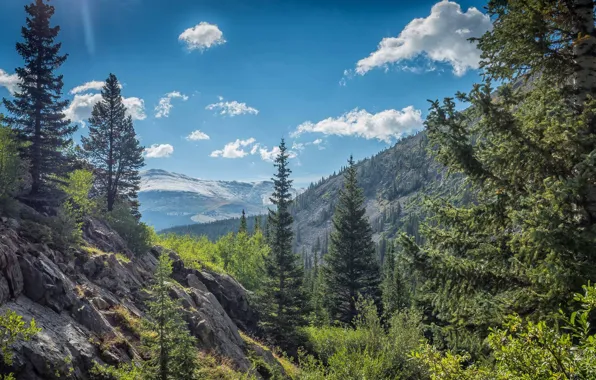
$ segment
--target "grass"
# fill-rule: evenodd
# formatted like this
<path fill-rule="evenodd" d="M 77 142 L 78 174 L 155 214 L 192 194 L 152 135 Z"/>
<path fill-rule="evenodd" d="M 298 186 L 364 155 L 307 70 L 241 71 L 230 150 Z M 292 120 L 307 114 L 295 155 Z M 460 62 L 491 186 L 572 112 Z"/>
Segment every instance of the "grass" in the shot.
<path fill-rule="evenodd" d="M 116 253 L 115 256 L 117 260 L 121 263 L 130 263 L 131 261 L 128 257 L 121 253 Z"/>
<path fill-rule="evenodd" d="M 115 314 L 116 321 L 129 331 L 138 337 L 141 332 L 141 319 L 135 316 L 125 307 L 121 305 L 118 305 L 111 309 Z"/>
<path fill-rule="evenodd" d="M 286 356 L 278 354 L 275 350 L 272 350 L 264 344 L 240 331 L 239 330 L 240 335 L 244 342 L 249 345 L 253 345 L 257 346 L 266 351 L 270 351 L 278 362 L 283 368 L 287 376 L 291 379 L 298 379 L 299 371 L 298 367 L 291 362 Z M 269 366 L 265 363 L 259 363 L 264 365 Z M 257 359 L 253 357 L 253 361 Z"/>

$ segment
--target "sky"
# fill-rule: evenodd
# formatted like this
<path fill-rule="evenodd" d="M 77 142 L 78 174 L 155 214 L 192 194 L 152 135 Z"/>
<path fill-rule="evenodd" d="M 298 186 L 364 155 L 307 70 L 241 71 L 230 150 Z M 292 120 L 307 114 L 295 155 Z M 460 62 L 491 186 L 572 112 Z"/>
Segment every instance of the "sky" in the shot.
<path fill-rule="evenodd" d="M 368 157 L 392 145 L 401 138 L 423 129 L 429 106 L 428 100 L 441 99 L 469 89 L 480 80 L 478 68 L 481 53 L 467 38 L 479 36 L 491 28 L 490 19 L 483 12 L 484 1 L 278 0 L 51 0 L 57 11 L 51 23 L 62 27 L 58 39 L 69 58 L 59 71 L 64 77 L 64 97 L 72 101 L 64 113 L 79 126 L 75 141 L 88 132 L 85 124 L 95 103 L 100 99 L 99 90 L 111 72 L 121 81 L 124 100 L 145 151 L 146 169 L 162 169 L 204 179 L 256 181 L 269 179 L 274 171 L 272 163 L 282 137 L 290 149 L 292 176 L 298 188 L 340 169 L 351 154 L 357 160 Z M 18 87 L 18 77 L 13 73 L 23 62 L 15 49 L 25 17 L 24 7 L 28 0 L 0 1 L 0 96 L 9 98 Z"/>

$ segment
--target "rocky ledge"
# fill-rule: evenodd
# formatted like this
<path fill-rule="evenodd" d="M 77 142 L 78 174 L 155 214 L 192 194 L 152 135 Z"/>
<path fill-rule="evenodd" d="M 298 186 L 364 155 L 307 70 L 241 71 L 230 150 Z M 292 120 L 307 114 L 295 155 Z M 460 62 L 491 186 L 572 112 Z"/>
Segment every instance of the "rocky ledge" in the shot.
<path fill-rule="evenodd" d="M 42 331 L 30 341 L 16 344 L 13 367 L 2 370 L 14 372 L 18 380 L 55 379 L 59 378 L 89 379 L 88 372 L 95 362 L 115 365 L 135 359 L 139 354 L 134 347 L 139 338 L 134 326 L 143 316 L 148 295 L 145 290 L 150 285 L 159 255 L 164 249 L 156 246 L 144 255 L 135 256 L 127 248 L 122 238 L 101 221 L 91 218 L 84 224 L 83 235 L 85 248 L 63 252 L 51 248 L 14 219 L 1 218 L 0 223 L 0 313 L 8 309 L 15 311 L 27 320 L 34 318 Z M 271 365 L 280 366 L 269 353 L 242 337 L 240 330 L 251 336 L 257 329 L 257 315 L 250 305 L 248 293 L 239 283 L 229 276 L 204 270 L 186 268 L 175 252 L 166 251 L 174 261 L 171 296 L 181 301 L 190 330 L 197 340 L 202 350 L 225 358 L 239 371 L 250 371 L 253 367 L 249 358 L 256 354 Z"/>

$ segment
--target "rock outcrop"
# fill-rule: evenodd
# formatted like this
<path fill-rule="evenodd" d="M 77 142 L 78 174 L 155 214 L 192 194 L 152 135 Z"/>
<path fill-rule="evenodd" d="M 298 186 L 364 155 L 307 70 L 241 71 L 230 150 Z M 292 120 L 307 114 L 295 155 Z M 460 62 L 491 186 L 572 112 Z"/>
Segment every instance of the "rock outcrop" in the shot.
<path fill-rule="evenodd" d="M 60 378 L 89 379 L 88 372 L 95 362 L 113 364 L 131 361 L 139 356 L 132 343 L 139 341 L 134 326 L 143 315 L 149 296 L 145 289 L 150 285 L 162 248 L 156 247 L 143 255 L 135 257 L 126 247 L 125 241 L 102 221 L 91 219 L 86 222 L 83 229 L 83 237 L 88 247 L 64 252 L 51 248 L 41 239 L 33 239 L 31 233 L 18 233 L 19 221 L 3 218 L 0 222 L 0 313 L 10 308 L 28 320 L 34 318 L 41 332 L 30 341 L 18 343 L 15 347 L 14 363 L 10 369 L 19 380 L 55 379 Z M 257 314 L 250 305 L 248 292 L 231 277 L 213 272 L 186 268 L 175 252 L 167 252 L 174 261 L 173 272 L 174 283 L 170 296 L 180 300 L 191 332 L 197 338 L 200 348 L 226 358 L 239 371 L 249 371 L 253 367 L 250 358 L 256 350 L 239 334 L 239 329 L 252 334 L 257 330 Z"/>

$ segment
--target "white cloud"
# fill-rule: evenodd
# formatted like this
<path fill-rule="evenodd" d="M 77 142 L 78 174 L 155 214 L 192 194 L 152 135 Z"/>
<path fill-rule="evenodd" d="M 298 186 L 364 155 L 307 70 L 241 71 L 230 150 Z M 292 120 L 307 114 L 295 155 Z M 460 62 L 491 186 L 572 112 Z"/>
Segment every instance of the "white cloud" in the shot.
<path fill-rule="evenodd" d="M 88 93 L 86 94 L 76 94 L 71 102 L 64 112 L 65 112 L 66 117 L 75 123 L 80 123 L 84 125 L 85 121 L 90 118 L 92 111 L 94 105 L 102 100 L 102 95 L 98 93 L 94 94 Z M 144 109 L 144 102 L 141 98 L 132 97 L 130 98 L 123 98 L 123 102 L 127 110 L 127 114 L 136 120 L 144 120 L 146 117 Z"/>
<path fill-rule="evenodd" d="M 225 43 L 222 31 L 216 25 L 205 22 L 201 22 L 193 27 L 187 29 L 182 33 L 180 35 L 178 39 L 185 44 L 189 50 L 198 50 L 203 51 L 209 48 Z"/>
<path fill-rule="evenodd" d="M 373 115 L 365 110 L 354 109 L 336 118 L 328 118 L 315 123 L 309 121 L 301 124 L 297 128 L 290 136 L 296 137 L 304 133 L 322 133 L 326 135 L 353 136 L 362 137 L 368 139 L 376 139 L 388 142 L 393 138 L 400 138 L 402 135 L 413 132 L 422 128 L 423 122 L 420 110 L 416 110 L 413 106 L 408 106 L 400 111 L 393 109 L 382 111 Z"/>
<path fill-rule="evenodd" d="M 100 90 L 105 86 L 105 82 L 103 81 L 97 81 L 93 80 L 93 81 L 88 82 L 74 88 L 70 91 L 70 94 L 77 94 L 82 92 L 86 92 L 96 90 L 96 91 Z"/>
<path fill-rule="evenodd" d="M 256 141 L 253 137 L 246 140 L 242 140 L 238 139 L 225 145 L 223 149 L 214 151 L 209 155 L 212 157 L 235 158 L 241 158 L 246 156 L 249 154 L 244 148 L 249 146 L 255 143 Z M 254 154 L 253 151 L 257 145 L 254 145 L 251 150 L 251 154 Z"/>
<path fill-rule="evenodd" d="M 267 147 L 259 147 L 258 151 L 260 155 L 262 160 L 270 162 L 276 161 L 275 160 L 280 153 L 280 149 L 277 145 L 270 150 L 267 149 Z M 297 152 L 292 150 L 288 150 L 287 152 L 288 156 L 290 159 L 295 158 L 298 156 Z M 294 145 L 293 148 L 291 149 L 294 149 Z"/>
<path fill-rule="evenodd" d="M 217 110 L 220 115 L 228 115 L 231 117 L 244 114 L 252 114 L 256 115 L 260 112 L 254 108 L 249 106 L 245 103 L 240 103 L 236 101 L 225 101 L 227 102 L 220 101 L 220 102 L 208 105 L 206 108 L 208 110 Z M 220 96 L 219 100 L 223 100 Z"/>
<path fill-rule="evenodd" d="M 250 138 L 246 140 L 242 140 L 238 139 L 225 145 L 223 149 L 214 151 L 209 155 L 212 157 L 237 158 L 242 158 L 249 155 L 259 155 L 263 161 L 273 162 L 279 154 L 280 150 L 278 146 L 273 147 L 270 151 L 267 147 L 256 142 L 255 138 Z M 290 150 L 287 151 L 289 158 L 296 158 L 301 144 L 295 143 Z"/>
<path fill-rule="evenodd" d="M 144 153 L 146 158 L 166 158 L 172 155 L 174 151 L 173 145 L 168 144 L 154 144 L 149 147 L 145 149 Z"/>
<path fill-rule="evenodd" d="M 4 87 L 7 88 L 8 92 L 12 95 L 15 93 L 19 90 L 20 80 L 17 74 L 9 74 L 6 72 L 4 70 L 0 69 L 0 87 Z"/>
<path fill-rule="evenodd" d="M 168 117 L 170 112 L 173 107 L 171 103 L 173 98 L 179 98 L 186 102 L 189 98 L 189 97 L 177 91 L 172 91 L 174 92 L 167 93 L 164 97 L 160 98 L 159 103 L 155 108 L 155 117 L 158 118 L 164 117 Z"/>
<path fill-rule="evenodd" d="M 187 140 L 192 141 L 205 140 L 209 140 L 210 138 L 208 135 L 203 132 L 199 130 L 196 130 L 192 132 L 186 137 Z"/>
<path fill-rule="evenodd" d="M 475 44 L 467 40 L 472 37 L 479 37 L 492 28 L 490 17 L 471 6 L 466 12 L 462 12 L 461 6 L 454 1 L 443 0 L 433 6 L 428 17 L 414 19 L 405 27 L 397 37 L 384 38 L 379 44 L 377 49 L 367 57 L 358 61 L 355 70 L 357 74 L 363 75 L 373 69 L 381 67 L 387 68 L 391 64 L 422 57 L 435 62 L 441 62 L 451 64 L 455 75 L 460 76 L 465 74 L 467 70 L 479 68 L 480 52 Z M 404 66 L 408 69 L 413 70 L 408 66 Z"/>
<path fill-rule="evenodd" d="M 313 141 L 312 144 L 316 145 L 320 145 L 323 141 L 322 139 L 317 139 Z"/>
<path fill-rule="evenodd" d="M 144 120 L 146 117 L 145 111 L 144 100 L 136 97 L 131 97 L 129 98 L 123 98 L 123 103 L 127 109 L 127 115 L 131 115 L 133 120 Z"/>

